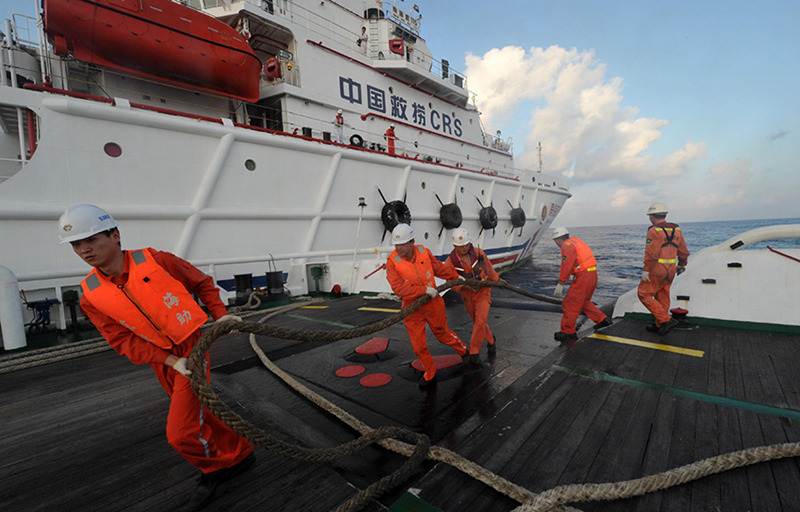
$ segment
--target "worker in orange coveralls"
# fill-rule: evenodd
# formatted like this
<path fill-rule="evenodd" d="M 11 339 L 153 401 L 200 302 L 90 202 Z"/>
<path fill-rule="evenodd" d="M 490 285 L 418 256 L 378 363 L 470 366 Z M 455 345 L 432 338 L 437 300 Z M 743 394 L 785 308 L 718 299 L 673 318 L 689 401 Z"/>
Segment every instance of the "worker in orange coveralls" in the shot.
<path fill-rule="evenodd" d="M 488 326 L 487 322 L 491 301 L 491 287 L 473 287 L 461 286 L 457 290 L 462 296 L 466 310 L 473 321 L 473 329 L 470 341 L 468 362 L 473 365 L 479 365 L 479 351 L 485 339 L 488 343 L 487 350 L 490 357 L 496 354 L 496 341 Z M 462 277 L 469 279 L 499 281 L 499 275 L 495 270 L 484 251 L 472 244 L 467 230 L 463 228 L 455 228 L 452 233 L 452 243 L 454 248 L 444 265 L 453 269 Z"/>
<path fill-rule="evenodd" d="M 567 229 L 563 227 L 556 227 L 553 233 L 553 240 L 560 247 L 562 259 L 558 283 L 553 294 L 560 298 L 563 293 L 563 288 L 569 279 L 570 275 L 574 275 L 574 280 L 562 302 L 562 310 L 561 331 L 554 333 L 554 339 L 569 348 L 578 339 L 575 326 L 578 317 L 582 311 L 595 323 L 595 330 L 611 325 L 612 321 L 591 301 L 598 282 L 595 257 L 588 245 L 576 237 L 570 237 Z"/>
<path fill-rule="evenodd" d="M 388 258 L 386 264 L 387 279 L 394 293 L 402 298 L 402 307 L 405 308 L 424 295 L 431 297 L 430 301 L 404 319 L 405 323 L 414 352 L 424 367 L 424 372 L 419 381 L 420 388 L 427 388 L 435 383 L 436 369 L 427 345 L 425 328 L 427 324 L 439 342 L 450 346 L 462 357 L 468 353 L 466 347 L 459 337 L 448 328 L 444 300 L 439 296 L 435 286 L 435 277 L 451 280 L 459 278 L 457 272 L 441 262 L 424 246 L 414 244 L 414 232 L 410 225 L 401 223 L 392 230 L 392 239 L 395 249 Z"/>
<path fill-rule="evenodd" d="M 200 337 L 200 328 L 208 319 L 208 315 L 192 297 L 195 293 L 208 308 L 217 322 L 242 320 L 228 313 L 211 278 L 187 262 L 170 253 L 149 248 L 130 251 L 121 248 L 118 224 L 105 210 L 92 205 L 80 204 L 68 207 L 59 220 L 60 243 L 70 243 L 75 253 L 94 268 L 82 282 L 81 309 L 97 328 L 112 348 L 136 364 L 150 364 L 171 400 L 166 427 L 167 440 L 174 449 L 202 472 L 197 487 L 188 505 L 188 510 L 200 510 L 213 499 L 218 485 L 252 466 L 255 458 L 251 444 L 211 414 L 201 403 L 190 386 L 187 357 Z M 206 369 L 206 378 L 210 378 L 210 371 Z"/>
<path fill-rule="evenodd" d="M 397 138 L 395 134 L 394 128 L 394 124 L 390 124 L 390 126 L 385 133 L 385 138 L 387 141 L 387 150 L 389 154 L 394 155 L 395 153 L 395 141 Z"/>
<path fill-rule="evenodd" d="M 677 325 L 678 321 L 671 317 L 669 313 L 670 307 L 670 290 L 672 282 L 675 276 L 683 272 L 687 263 L 689 254 L 683 234 L 677 224 L 669 223 L 665 221 L 668 211 L 666 205 L 662 203 L 655 203 L 649 207 L 647 214 L 652 225 L 648 228 L 642 278 L 637 291 L 638 296 L 642 304 L 655 316 L 655 323 L 647 327 L 647 330 L 663 335 Z"/>

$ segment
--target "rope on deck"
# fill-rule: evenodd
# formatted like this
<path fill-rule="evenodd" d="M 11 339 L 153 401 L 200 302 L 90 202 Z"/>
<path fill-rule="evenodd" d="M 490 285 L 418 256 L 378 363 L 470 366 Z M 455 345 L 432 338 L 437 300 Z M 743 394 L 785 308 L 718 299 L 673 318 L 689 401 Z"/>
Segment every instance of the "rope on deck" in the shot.
<path fill-rule="evenodd" d="M 34 367 L 40 366 L 106 351 L 112 349 L 103 337 L 95 337 L 90 339 L 50 347 L 11 353 L 0 357 L 0 374 L 9 373 Z M 252 293 L 246 305 L 236 308 L 231 308 L 231 311 L 237 310 L 237 314 L 244 317 L 262 314 L 263 312 L 250 312 L 245 310 L 252 310 L 260 306 L 260 300 Z M 275 308 L 267 318 L 313 303 L 319 302 L 323 299 L 311 299 Z M 205 329 L 213 323 L 208 323 L 201 328 Z"/>
<path fill-rule="evenodd" d="M 427 436 L 397 427 L 368 428 L 359 437 L 352 441 L 335 447 L 322 449 L 305 448 L 284 442 L 260 429 L 241 417 L 223 402 L 213 390 L 205 378 L 205 373 L 196 369 L 204 368 L 205 356 L 212 342 L 222 335 L 232 332 L 249 332 L 252 340 L 256 334 L 273 337 L 303 341 L 336 341 L 365 336 L 382 330 L 400 321 L 432 299 L 425 294 L 403 310 L 378 322 L 357 328 L 337 331 L 315 331 L 240 322 L 228 322 L 210 327 L 195 345 L 189 357 L 189 368 L 193 370 L 190 380 L 192 388 L 204 405 L 220 420 L 255 445 L 289 458 L 314 462 L 330 461 L 356 452 L 372 444 L 386 442 L 405 442 L 403 454 L 408 458 L 400 468 L 360 491 L 336 510 L 343 512 L 359 510 L 369 502 L 409 478 L 429 456 L 430 440 Z M 483 286 L 494 286 L 517 289 L 504 281 L 495 282 L 457 279 L 440 285 L 437 290 L 442 291 L 458 285 Z M 509 487 L 498 489 L 502 492 L 516 494 L 524 490 L 509 483 Z M 470 463 L 464 467 L 468 467 L 478 476 L 483 468 Z M 524 294 L 552 301 L 556 299 L 520 290 Z M 445 459 L 451 459 L 458 456 L 451 452 Z"/>
<path fill-rule="evenodd" d="M 264 365 L 294 389 L 359 432 L 361 436 L 353 441 L 327 449 L 307 449 L 281 441 L 257 428 L 239 416 L 218 397 L 204 378 L 205 372 L 194 371 L 190 380 L 193 389 L 205 406 L 230 427 L 258 446 L 290 458 L 319 462 L 332 460 L 355 452 L 371 444 L 375 443 L 409 458 L 398 470 L 374 483 L 340 506 L 336 511 L 345 512 L 360 510 L 368 502 L 410 477 L 425 459 L 444 462 L 522 504 L 512 512 L 579 511 L 564 504 L 589 501 L 610 501 L 633 497 L 683 484 L 728 470 L 777 459 L 800 456 L 800 443 L 787 443 L 746 449 L 709 458 L 653 475 L 628 481 L 599 484 L 573 484 L 561 486 L 536 494 L 505 479 L 449 450 L 431 445 L 427 436 L 396 427 L 372 428 L 299 383 L 269 360 L 254 340 L 256 334 L 286 339 L 335 341 L 369 335 L 401 320 L 431 299 L 424 295 L 404 310 L 377 323 L 349 330 L 333 331 L 312 331 L 234 322 L 214 326 L 204 333 L 189 357 L 189 368 L 203 368 L 205 354 L 215 339 L 231 331 L 250 332 L 250 344 Z M 535 296 L 501 281 L 497 282 L 468 280 L 464 281 L 455 280 L 436 287 L 440 291 L 462 284 L 503 287 L 542 301 L 542 296 Z M 545 297 L 547 302 L 560 303 L 557 299 Z"/>
<path fill-rule="evenodd" d="M 532 498 L 512 512 L 541 512 L 553 510 L 562 504 L 570 502 L 601 501 L 608 501 L 633 497 L 679 485 L 733 469 L 778 459 L 800 456 L 800 443 L 785 443 L 740 450 L 705 459 L 660 473 L 642 478 L 619 482 L 598 484 L 572 484 L 555 487 Z"/>

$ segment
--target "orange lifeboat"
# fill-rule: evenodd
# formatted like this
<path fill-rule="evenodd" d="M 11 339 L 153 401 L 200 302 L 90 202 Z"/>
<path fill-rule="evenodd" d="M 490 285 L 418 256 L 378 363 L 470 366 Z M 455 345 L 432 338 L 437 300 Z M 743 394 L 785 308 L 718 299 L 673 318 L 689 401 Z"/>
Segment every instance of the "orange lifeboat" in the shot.
<path fill-rule="evenodd" d="M 44 24 L 47 35 L 57 54 L 62 56 L 71 55 L 78 60 L 192 88 L 248 101 L 259 100 L 259 78 L 262 64 L 243 36 L 226 24 L 206 14 L 167 0 L 44 0 Z"/>

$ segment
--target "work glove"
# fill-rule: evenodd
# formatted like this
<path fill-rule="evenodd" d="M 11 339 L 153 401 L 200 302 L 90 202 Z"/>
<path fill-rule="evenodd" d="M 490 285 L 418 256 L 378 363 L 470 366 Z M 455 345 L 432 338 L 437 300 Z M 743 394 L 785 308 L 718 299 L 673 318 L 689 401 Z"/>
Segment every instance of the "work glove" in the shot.
<path fill-rule="evenodd" d="M 648 271 L 643 271 L 641 281 L 650 283 L 650 272 Z"/>
<path fill-rule="evenodd" d="M 553 292 L 556 297 L 562 297 L 564 285 L 562 283 L 558 283 Z"/>
<path fill-rule="evenodd" d="M 229 321 L 235 321 L 242 322 L 243 320 L 242 318 L 236 315 L 228 314 L 226 314 L 216 320 L 216 323 L 221 323 Z"/>
<path fill-rule="evenodd" d="M 426 287 L 425 294 L 432 298 L 435 298 L 438 294 L 438 290 L 437 292 L 436 288 L 430 287 Z"/>
<path fill-rule="evenodd" d="M 677 275 L 679 275 L 683 273 L 685 271 L 686 267 L 685 265 L 682 265 L 677 267 Z"/>
<path fill-rule="evenodd" d="M 173 364 L 173 368 L 177 371 L 182 375 L 188 378 L 191 376 L 192 372 L 188 369 L 187 364 L 187 358 L 181 357 Z"/>

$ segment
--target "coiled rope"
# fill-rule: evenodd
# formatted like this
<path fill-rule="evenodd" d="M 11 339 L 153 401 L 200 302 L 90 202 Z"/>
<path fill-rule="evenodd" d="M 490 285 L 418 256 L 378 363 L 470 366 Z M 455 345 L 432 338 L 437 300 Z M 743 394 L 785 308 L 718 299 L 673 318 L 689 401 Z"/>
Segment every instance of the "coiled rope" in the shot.
<path fill-rule="evenodd" d="M 194 371 L 190 380 L 193 389 L 205 406 L 230 427 L 258 446 L 291 458 L 310 461 L 329 461 L 352 453 L 375 443 L 409 458 L 398 470 L 367 487 L 338 508 L 339 512 L 359 511 L 369 500 L 374 499 L 409 477 L 426 458 L 446 463 L 522 504 L 512 512 L 541 512 L 554 510 L 580 512 L 564 504 L 589 501 L 608 501 L 633 497 L 679 485 L 728 470 L 776 459 L 800 456 L 800 443 L 787 443 L 746 449 L 709 458 L 653 475 L 628 481 L 599 484 L 575 484 L 559 486 L 539 494 L 527 490 L 444 448 L 431 445 L 427 436 L 395 427 L 372 428 L 306 388 L 271 362 L 255 342 L 255 334 L 288 339 L 326 341 L 334 341 L 369 335 L 402 320 L 431 299 L 424 295 L 404 310 L 380 322 L 354 329 L 338 331 L 313 331 L 235 322 L 214 326 L 204 333 L 189 357 L 189 368 L 203 368 L 205 354 L 215 339 L 231 331 L 250 332 L 250 342 L 263 364 L 296 390 L 358 431 L 362 435 L 353 441 L 328 449 L 306 449 L 280 441 L 244 420 L 224 403 L 209 386 L 202 372 Z M 437 287 L 439 292 L 457 285 L 493 286 L 519 290 L 503 281 L 453 280 Z M 543 296 L 522 291 L 524 295 L 541 300 Z M 557 299 L 545 297 L 547 302 L 560 303 Z"/>

